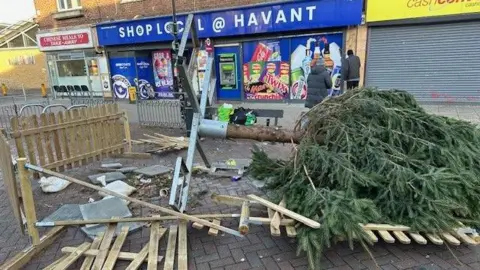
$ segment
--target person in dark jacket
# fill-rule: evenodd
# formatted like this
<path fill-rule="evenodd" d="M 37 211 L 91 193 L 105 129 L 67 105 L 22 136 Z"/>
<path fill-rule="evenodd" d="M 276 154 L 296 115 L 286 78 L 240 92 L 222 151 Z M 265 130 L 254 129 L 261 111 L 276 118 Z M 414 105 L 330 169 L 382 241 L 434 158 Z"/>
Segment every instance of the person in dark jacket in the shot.
<path fill-rule="evenodd" d="M 307 82 L 307 95 L 305 105 L 305 107 L 309 108 L 313 107 L 324 100 L 328 95 L 328 90 L 332 88 L 332 80 L 330 75 L 326 68 L 325 69 L 323 58 L 319 58 L 316 62 L 314 67 L 312 67 L 311 72 L 308 77 Z"/>
<path fill-rule="evenodd" d="M 358 87 L 359 86 L 360 76 L 360 70 L 361 64 L 360 59 L 358 56 L 354 55 L 353 50 L 348 50 L 347 54 L 348 58 L 344 59 L 342 62 L 342 79 L 347 82 L 347 89 L 353 89 Z"/>

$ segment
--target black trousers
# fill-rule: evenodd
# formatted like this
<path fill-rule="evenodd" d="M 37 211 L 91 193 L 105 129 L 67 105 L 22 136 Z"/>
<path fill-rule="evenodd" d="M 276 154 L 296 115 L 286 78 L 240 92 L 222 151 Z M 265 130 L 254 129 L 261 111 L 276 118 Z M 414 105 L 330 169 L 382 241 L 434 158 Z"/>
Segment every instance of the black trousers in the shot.
<path fill-rule="evenodd" d="M 349 90 L 353 89 L 358 88 L 359 84 L 359 81 L 347 81 L 347 89 Z"/>

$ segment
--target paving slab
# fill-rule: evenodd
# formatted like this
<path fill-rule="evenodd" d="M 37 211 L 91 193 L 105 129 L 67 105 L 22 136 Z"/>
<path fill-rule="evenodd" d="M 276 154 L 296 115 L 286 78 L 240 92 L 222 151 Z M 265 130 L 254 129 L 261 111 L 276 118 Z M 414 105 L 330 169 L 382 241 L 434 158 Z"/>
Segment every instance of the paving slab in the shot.
<path fill-rule="evenodd" d="M 97 219 L 109 219 L 113 217 L 120 217 L 118 218 L 131 217 L 132 214 L 125 203 L 120 199 L 115 197 L 87 204 L 80 205 L 80 209 L 82 216 L 84 220 Z M 93 224 L 87 227 L 93 227 L 98 225 Z"/>
<path fill-rule="evenodd" d="M 169 173 L 173 170 L 172 168 L 160 165 L 154 165 L 152 166 L 146 167 L 139 169 L 135 170 L 134 172 L 138 174 L 142 174 L 149 177 L 152 177 Z"/>
<path fill-rule="evenodd" d="M 101 184 L 101 182 L 97 179 L 100 177 L 105 176 L 105 182 L 108 183 L 119 180 L 125 180 L 126 178 L 126 177 L 123 173 L 119 172 L 107 172 L 109 173 L 104 173 L 87 176 L 92 183 L 97 184 Z"/>
<path fill-rule="evenodd" d="M 133 172 L 139 168 L 137 167 L 124 167 L 126 168 L 122 168 L 115 170 L 118 172 L 125 173 L 129 173 Z"/>
<path fill-rule="evenodd" d="M 54 212 L 42 220 L 41 222 L 51 222 L 55 221 L 72 220 L 79 220 L 83 219 L 82 213 L 81 213 L 80 209 L 80 205 L 76 204 L 65 204 L 58 209 Z"/>
<path fill-rule="evenodd" d="M 107 168 L 116 169 L 122 168 L 124 166 L 120 163 L 104 163 L 100 166 L 103 168 Z"/>

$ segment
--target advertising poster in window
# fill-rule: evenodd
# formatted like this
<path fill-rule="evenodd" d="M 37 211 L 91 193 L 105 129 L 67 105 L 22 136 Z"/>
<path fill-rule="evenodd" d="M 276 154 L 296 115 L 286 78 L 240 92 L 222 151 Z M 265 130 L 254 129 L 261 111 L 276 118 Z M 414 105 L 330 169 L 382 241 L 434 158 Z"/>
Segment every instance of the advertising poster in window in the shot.
<path fill-rule="evenodd" d="M 138 92 L 139 98 L 144 99 L 150 99 L 155 98 L 154 84 L 153 75 L 153 68 L 151 63 L 151 59 L 148 57 L 136 57 L 137 73 L 137 77 L 135 80 L 136 87 Z"/>
<path fill-rule="evenodd" d="M 110 58 L 110 66 L 112 77 L 112 85 L 114 93 L 117 98 L 124 99 L 128 99 L 128 88 L 135 85 L 134 78 L 135 80 L 136 74 L 135 65 L 135 61 L 133 57 L 120 57 L 118 58 Z"/>
<path fill-rule="evenodd" d="M 329 91 L 329 95 L 335 95 L 340 93 L 341 81 L 341 47 L 343 43 L 343 39 L 342 34 L 327 34 L 325 35 L 317 35 L 293 38 L 291 40 L 291 46 L 292 52 L 290 56 L 291 62 L 291 74 L 290 78 L 291 82 L 290 97 L 292 99 L 306 99 L 308 86 L 307 84 L 307 80 L 311 70 L 311 67 L 321 56 L 324 60 L 325 66 L 331 75 L 334 86 Z"/>
<path fill-rule="evenodd" d="M 290 69 L 290 65 L 288 61 L 289 43 L 286 38 L 281 40 L 275 40 L 248 42 L 244 43 L 243 55 L 244 59 L 243 70 L 245 98 L 260 100 L 264 99 L 275 100 L 280 100 L 288 98 L 289 92 L 290 78 L 289 73 Z"/>
<path fill-rule="evenodd" d="M 173 79 L 172 56 L 170 50 L 161 50 L 152 52 L 153 68 L 153 77 L 154 75 L 156 97 L 164 97 L 173 98 Z"/>

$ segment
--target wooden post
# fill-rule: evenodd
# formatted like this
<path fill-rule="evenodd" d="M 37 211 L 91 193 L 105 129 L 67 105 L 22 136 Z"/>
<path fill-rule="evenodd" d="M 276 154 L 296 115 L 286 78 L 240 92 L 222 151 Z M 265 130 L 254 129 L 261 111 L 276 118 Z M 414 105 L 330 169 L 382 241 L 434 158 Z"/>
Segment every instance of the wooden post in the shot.
<path fill-rule="evenodd" d="M 22 196 L 28 231 L 34 246 L 38 245 L 40 242 L 39 233 L 35 225 L 37 221 L 35 208 L 31 184 L 30 182 L 28 170 L 25 167 L 26 162 L 26 158 L 18 158 L 17 163 L 20 181 L 20 184 Z"/>
<path fill-rule="evenodd" d="M 132 152 L 132 144 L 130 128 L 129 123 L 128 116 L 126 112 L 124 112 L 124 116 L 123 117 L 124 121 L 124 125 L 125 139 L 127 143 L 127 151 L 125 152 Z"/>
<path fill-rule="evenodd" d="M 248 226 L 250 214 L 249 203 L 248 201 L 244 201 L 242 205 L 241 212 L 241 214 L 239 224 L 239 230 L 242 235 L 244 235 L 248 234 L 249 230 L 249 224 Z"/>

